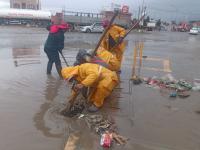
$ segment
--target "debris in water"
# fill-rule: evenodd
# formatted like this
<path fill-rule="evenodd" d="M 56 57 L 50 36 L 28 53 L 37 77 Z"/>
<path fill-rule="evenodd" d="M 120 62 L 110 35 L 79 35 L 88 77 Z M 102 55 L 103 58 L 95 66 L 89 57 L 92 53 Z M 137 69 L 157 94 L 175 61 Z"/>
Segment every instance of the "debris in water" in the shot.
<path fill-rule="evenodd" d="M 193 90 L 194 91 L 200 91 L 200 79 L 196 79 L 194 80 L 194 84 L 192 84 L 183 79 L 177 80 L 170 74 L 168 74 L 164 76 L 160 78 L 159 78 L 155 76 L 151 78 L 144 78 L 143 80 L 148 86 L 149 87 L 157 89 L 160 89 L 162 93 L 165 91 L 167 92 L 168 90 L 169 97 L 174 98 L 176 98 L 178 96 L 180 98 L 186 98 L 190 96 L 190 95 L 189 91 Z"/>
<path fill-rule="evenodd" d="M 112 143 L 113 137 L 112 138 L 112 133 L 110 133 L 107 131 L 101 135 L 100 145 L 104 147 L 105 148 L 110 148 Z"/>
<path fill-rule="evenodd" d="M 176 98 L 177 94 L 176 90 L 175 92 L 170 93 L 170 97 L 172 98 Z"/>
<path fill-rule="evenodd" d="M 82 113 L 85 108 L 86 107 L 82 104 L 75 104 L 72 108 L 68 109 L 65 108 L 65 109 L 61 111 L 61 114 L 67 117 L 73 117 L 77 115 L 78 114 Z"/>
<path fill-rule="evenodd" d="M 122 145 L 126 144 L 129 139 L 122 136 L 113 132 L 112 135 L 113 135 L 113 139 L 120 145 Z"/>
<path fill-rule="evenodd" d="M 80 119 L 84 117 L 85 115 L 84 114 L 80 114 L 80 116 L 78 118 Z"/>
<path fill-rule="evenodd" d="M 79 135 L 78 137 L 77 133 L 72 133 L 74 134 L 70 134 L 70 135 L 65 146 L 64 150 L 76 150 L 77 148 L 77 143 L 79 139 Z"/>
<path fill-rule="evenodd" d="M 133 83 L 133 84 L 138 85 L 142 83 L 142 80 L 137 76 L 133 76 L 131 79 Z"/>
<path fill-rule="evenodd" d="M 186 91 L 182 92 L 179 92 L 178 95 L 180 98 L 186 98 L 190 96 L 190 94 Z"/>

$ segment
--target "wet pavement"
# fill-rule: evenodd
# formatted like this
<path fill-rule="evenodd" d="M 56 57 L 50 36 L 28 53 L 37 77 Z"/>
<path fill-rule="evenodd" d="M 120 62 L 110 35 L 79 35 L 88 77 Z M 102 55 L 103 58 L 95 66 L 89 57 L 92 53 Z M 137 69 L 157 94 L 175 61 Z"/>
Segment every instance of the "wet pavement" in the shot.
<path fill-rule="evenodd" d="M 196 78 L 200 78 L 200 36 L 194 36 L 187 33 L 157 32 L 151 33 L 134 33 L 127 37 L 127 46 L 122 66 L 121 81 L 119 86 L 108 99 L 102 109 L 99 113 L 108 116 L 112 116 L 116 123 L 120 134 L 131 139 L 125 146 L 120 146 L 114 145 L 112 149 L 145 150 L 200 150 L 200 115 L 194 112 L 200 108 L 199 92 L 193 92 L 189 98 L 171 100 L 168 95 L 161 94 L 159 90 L 148 88 L 145 85 L 133 86 L 129 81 L 132 75 L 133 53 L 135 42 L 140 41 L 144 41 L 144 48 L 143 52 L 147 59 L 144 59 L 142 68 L 137 70 L 142 77 L 161 76 L 170 73 L 178 79 L 183 78 L 191 82 Z M 65 106 L 66 100 L 69 95 L 69 89 L 64 82 L 60 80 L 54 67 L 52 76 L 46 76 L 46 69 L 47 59 L 43 49 L 43 45 L 46 39 L 48 33 L 44 29 L 12 27 L 0 27 L 0 66 L 1 70 L 0 77 L 0 134 L 0 150 L 63 150 L 67 137 L 72 133 L 77 133 L 80 139 L 77 145 L 77 149 L 84 150 L 90 150 L 102 149 L 99 144 L 100 139 L 94 132 L 89 129 L 83 120 L 66 118 L 60 115 L 59 112 Z M 96 34 L 72 33 L 66 33 L 65 49 L 63 52 L 68 62 L 73 65 L 74 58 L 79 48 L 93 48 L 100 35 Z M 65 65 L 63 60 L 62 64 Z"/>

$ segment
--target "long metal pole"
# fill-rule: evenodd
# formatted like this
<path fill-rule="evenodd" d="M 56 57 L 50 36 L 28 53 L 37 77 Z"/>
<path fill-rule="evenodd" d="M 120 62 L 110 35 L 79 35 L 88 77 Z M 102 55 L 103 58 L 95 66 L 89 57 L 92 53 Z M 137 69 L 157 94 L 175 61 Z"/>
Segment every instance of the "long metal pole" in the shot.
<path fill-rule="evenodd" d="M 69 66 L 69 65 L 66 60 L 62 52 L 60 52 L 61 55 L 67 67 Z"/>

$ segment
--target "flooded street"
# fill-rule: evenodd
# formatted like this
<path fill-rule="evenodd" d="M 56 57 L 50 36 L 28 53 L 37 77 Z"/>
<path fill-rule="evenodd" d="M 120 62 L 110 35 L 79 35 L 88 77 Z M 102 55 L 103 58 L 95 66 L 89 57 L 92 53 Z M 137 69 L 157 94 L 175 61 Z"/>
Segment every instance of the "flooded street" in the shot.
<path fill-rule="evenodd" d="M 112 116 L 116 123 L 120 134 L 130 139 L 125 146 L 114 145 L 113 149 L 120 150 L 124 149 L 133 150 L 200 150 L 200 115 L 194 112 L 200 110 L 200 92 L 192 92 L 190 97 L 186 99 L 182 99 L 178 98 L 174 100 L 170 99 L 168 95 L 161 94 L 159 90 L 146 87 L 144 84 L 137 86 L 132 85 L 129 81 L 132 75 L 133 51 L 136 41 L 144 41 L 144 46 L 143 55 L 149 59 L 143 60 L 143 66 L 140 71 L 140 75 L 144 77 L 161 76 L 170 73 L 177 79 L 185 79 L 192 82 L 196 78 L 200 79 L 200 36 L 194 36 L 187 33 L 163 32 L 154 32 L 150 33 L 132 33 L 127 38 L 127 46 L 122 66 L 121 81 L 118 87 L 108 99 L 99 113 L 108 116 Z M 78 145 L 78 150 L 96 150 L 101 149 L 99 136 L 88 128 L 84 120 L 67 118 L 60 115 L 59 112 L 65 106 L 66 100 L 69 95 L 69 87 L 60 79 L 54 66 L 52 76 L 46 76 L 46 70 L 47 58 L 43 50 L 43 46 L 48 34 L 45 29 L 12 27 L 0 27 L 0 66 L 1 70 L 0 77 L 0 143 L 0 150 L 63 150 L 67 137 L 72 133 L 77 133 L 80 138 Z M 74 62 L 76 54 L 79 48 L 84 48 L 88 49 L 93 48 L 99 38 L 100 34 L 70 33 L 65 33 L 65 48 L 62 52 L 71 66 Z M 65 66 L 63 59 L 61 64 Z M 164 62 L 168 62 L 167 68 Z"/>

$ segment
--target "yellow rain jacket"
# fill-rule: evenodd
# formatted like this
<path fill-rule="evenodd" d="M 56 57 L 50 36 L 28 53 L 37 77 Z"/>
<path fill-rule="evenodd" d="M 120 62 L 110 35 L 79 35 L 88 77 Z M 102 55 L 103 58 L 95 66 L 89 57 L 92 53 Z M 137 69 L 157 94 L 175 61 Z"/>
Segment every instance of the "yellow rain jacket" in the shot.
<path fill-rule="evenodd" d="M 120 37 L 124 37 L 126 33 L 126 30 L 123 28 L 116 25 L 112 25 L 107 33 L 104 38 L 101 44 L 101 46 L 105 48 L 107 50 L 109 50 L 109 35 L 113 38 L 115 42 L 117 42 L 119 38 Z M 113 49 L 113 51 L 116 55 L 117 59 L 120 61 L 120 65 L 123 57 L 123 55 L 125 48 L 125 43 L 124 41 L 115 49 Z"/>
<path fill-rule="evenodd" d="M 93 87 L 94 90 L 91 91 L 94 91 L 90 94 L 89 99 L 95 106 L 100 107 L 102 106 L 105 99 L 105 98 L 109 96 L 114 88 L 118 83 L 118 78 L 116 73 L 105 68 L 97 64 L 86 63 L 79 66 L 71 67 L 67 67 L 62 69 L 62 75 L 64 79 L 68 79 L 74 76 L 78 82 L 82 84 L 86 87 Z"/>
<path fill-rule="evenodd" d="M 113 55 L 113 54 L 102 47 L 100 46 L 98 50 L 97 51 L 96 55 L 109 65 L 109 69 L 113 71 L 119 71 L 120 69 L 120 63 L 118 59 L 117 59 L 115 55 Z"/>

